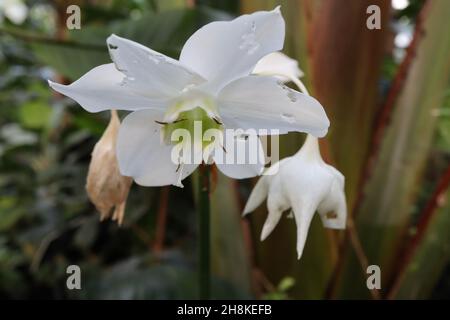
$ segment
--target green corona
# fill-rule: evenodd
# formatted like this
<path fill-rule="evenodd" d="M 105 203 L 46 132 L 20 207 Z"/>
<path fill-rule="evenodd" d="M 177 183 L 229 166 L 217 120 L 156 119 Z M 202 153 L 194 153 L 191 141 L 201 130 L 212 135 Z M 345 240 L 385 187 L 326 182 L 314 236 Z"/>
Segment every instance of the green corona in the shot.
<path fill-rule="evenodd" d="M 196 139 L 201 139 L 202 147 L 205 148 L 213 141 L 203 139 L 205 132 L 211 129 L 223 131 L 223 126 L 218 117 L 211 117 L 206 110 L 212 110 L 211 105 L 207 108 L 198 106 L 192 109 L 185 111 L 177 111 L 179 110 L 183 110 L 183 103 L 176 103 L 167 114 L 173 113 L 177 113 L 177 118 L 170 122 L 160 122 L 163 126 L 163 133 L 164 141 L 168 144 L 176 144 L 183 141 L 177 140 L 173 140 L 173 136 L 179 136 L 172 134 L 177 130 L 184 130 L 188 132 L 193 142 L 200 142 Z M 196 132 L 196 122 L 198 127 L 198 123 L 201 124 L 200 128 L 201 128 L 200 132 Z"/>

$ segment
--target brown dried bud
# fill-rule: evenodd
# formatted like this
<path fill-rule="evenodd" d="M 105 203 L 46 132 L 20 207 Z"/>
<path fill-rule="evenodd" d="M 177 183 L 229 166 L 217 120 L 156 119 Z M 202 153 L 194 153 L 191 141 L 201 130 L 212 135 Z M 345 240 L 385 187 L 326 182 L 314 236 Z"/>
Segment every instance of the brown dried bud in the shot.
<path fill-rule="evenodd" d="M 112 216 L 112 220 L 116 220 L 120 226 L 123 220 L 125 210 L 126 202 L 131 185 L 133 179 L 121 175 L 118 166 L 116 155 L 116 146 L 118 131 L 121 124 L 116 111 L 112 109 L 110 122 L 102 136 L 93 149 L 92 156 L 88 171 L 86 188 L 89 198 L 101 215 L 100 220 L 103 220 Z"/>

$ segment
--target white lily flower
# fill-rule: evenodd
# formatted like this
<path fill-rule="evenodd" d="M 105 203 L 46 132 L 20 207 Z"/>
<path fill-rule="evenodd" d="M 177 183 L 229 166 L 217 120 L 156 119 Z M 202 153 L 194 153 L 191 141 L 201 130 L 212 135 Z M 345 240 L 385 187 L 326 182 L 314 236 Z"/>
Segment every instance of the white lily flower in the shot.
<path fill-rule="evenodd" d="M 256 184 L 246 204 L 243 215 L 253 212 L 267 197 L 268 215 L 261 234 L 261 241 L 266 239 L 278 223 L 284 211 L 291 210 L 297 225 L 297 249 L 298 259 L 301 258 L 308 232 L 314 213 L 318 212 L 325 227 L 335 229 L 345 229 L 347 210 L 344 190 L 345 178 L 339 171 L 324 162 L 321 156 L 317 138 L 308 135 L 303 146 L 294 156 L 283 159 L 269 168 L 266 173 Z M 275 56 L 265 58 L 260 61 L 255 69 L 254 73 L 279 76 L 285 82 L 291 81 L 298 86 L 301 91 L 308 95 L 308 91 L 299 78 L 303 75 L 296 60 L 280 53 Z"/>
<path fill-rule="evenodd" d="M 302 147 L 294 156 L 283 159 L 267 170 L 277 170 L 276 174 L 262 176 L 255 186 L 244 209 L 244 215 L 253 211 L 267 198 L 268 215 L 261 234 L 261 241 L 265 240 L 278 223 L 284 211 L 291 209 L 297 225 L 297 248 L 298 260 L 302 255 L 311 220 L 317 210 L 325 227 L 335 229 L 345 229 L 347 210 L 344 189 L 344 176 L 337 170 L 324 162 L 320 154 L 317 138 L 309 135 Z M 331 217 L 329 213 L 335 213 Z"/>
<path fill-rule="evenodd" d="M 75 100 L 88 111 L 97 112 L 117 107 L 118 109 L 132 111 L 121 124 L 116 151 L 121 173 L 134 178 L 137 183 L 146 186 L 181 185 L 181 181 L 196 169 L 199 163 L 190 164 L 171 161 L 171 152 L 175 144 L 168 140 L 177 128 L 192 130 L 194 120 L 201 120 L 203 133 L 210 129 L 277 129 L 282 133 L 293 131 L 305 132 L 321 137 L 327 133 L 329 121 L 320 103 L 313 98 L 286 87 L 275 77 L 250 75 L 258 61 L 268 54 L 282 49 L 285 35 L 285 24 L 278 7 L 272 11 L 263 11 L 241 16 L 231 21 L 213 22 L 201 28 L 190 37 L 183 47 L 179 60 L 175 60 L 132 41 L 113 35 L 107 39 L 108 48 L 114 64 L 101 65 L 93 69 L 69 86 L 48 82 L 53 89 Z M 238 165 L 215 161 L 220 171 L 233 178 L 247 178 L 261 174 L 264 163 Z M 236 135 L 234 144 L 247 145 L 246 140 Z M 218 147 L 212 157 L 223 156 Z M 205 149 L 204 141 L 200 142 Z"/>

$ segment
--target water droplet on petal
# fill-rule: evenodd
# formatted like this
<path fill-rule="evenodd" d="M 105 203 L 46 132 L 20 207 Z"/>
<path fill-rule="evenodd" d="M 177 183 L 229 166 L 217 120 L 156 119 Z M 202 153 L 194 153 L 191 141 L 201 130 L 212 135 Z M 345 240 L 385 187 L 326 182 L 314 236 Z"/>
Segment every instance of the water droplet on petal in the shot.
<path fill-rule="evenodd" d="M 291 102 L 296 102 L 297 100 L 296 91 L 290 88 L 285 85 L 280 81 L 277 81 L 277 83 L 282 89 L 286 91 L 287 95 Z"/>
<path fill-rule="evenodd" d="M 296 95 L 294 91 L 289 91 L 287 94 L 287 95 L 291 102 L 296 102 L 297 100 L 297 99 Z"/>
<path fill-rule="evenodd" d="M 282 119 L 287 122 L 293 124 L 291 123 L 295 123 L 295 118 L 292 114 L 286 113 L 282 113 L 281 116 Z"/>
<path fill-rule="evenodd" d="M 250 26 L 249 31 L 242 35 L 241 40 L 241 42 L 238 49 L 245 50 L 249 56 L 253 54 L 259 49 L 260 45 L 256 40 L 256 23 L 253 21 Z"/>
<path fill-rule="evenodd" d="M 195 87 L 195 84 L 189 84 L 185 86 L 181 91 L 183 93 L 189 92 L 191 89 Z"/>
<path fill-rule="evenodd" d="M 163 55 L 153 54 L 149 54 L 148 56 L 151 61 L 156 64 L 158 64 L 162 62 L 165 62 L 165 59 Z"/>
<path fill-rule="evenodd" d="M 277 83 L 283 90 L 287 90 L 288 88 L 282 81 L 278 80 Z"/>

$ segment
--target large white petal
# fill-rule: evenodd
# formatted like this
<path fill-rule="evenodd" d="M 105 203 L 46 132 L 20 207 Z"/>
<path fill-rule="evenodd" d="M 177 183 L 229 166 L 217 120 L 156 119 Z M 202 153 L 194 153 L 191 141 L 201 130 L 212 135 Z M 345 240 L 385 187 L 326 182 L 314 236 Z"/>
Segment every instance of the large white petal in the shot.
<path fill-rule="evenodd" d="M 279 222 L 284 211 L 288 210 L 291 206 L 286 197 L 280 181 L 281 179 L 280 175 L 275 175 L 272 180 L 269 190 L 268 198 L 267 202 L 268 214 L 261 233 L 260 239 L 263 241 L 269 236 Z"/>
<path fill-rule="evenodd" d="M 265 160 L 263 147 L 259 137 L 255 135 L 243 136 L 233 136 L 230 134 L 225 134 L 223 148 L 219 147 L 214 150 L 213 159 L 220 171 L 229 177 L 236 179 L 241 179 L 253 177 L 261 174 L 264 168 L 264 164 Z"/>
<path fill-rule="evenodd" d="M 176 60 L 159 53 L 133 41 L 112 34 L 107 40 L 108 47 L 111 57 L 115 64 L 117 69 L 126 75 L 125 84 L 140 94 L 152 97 L 166 96 L 171 97 L 179 94 L 182 90 L 190 85 L 205 82 L 200 76 L 184 67 Z"/>
<path fill-rule="evenodd" d="M 309 228 L 316 209 L 316 205 L 312 203 L 308 202 L 308 200 L 299 200 L 294 202 L 292 207 L 297 227 L 297 256 L 299 260 L 303 253 L 304 248 L 308 234 Z"/>
<path fill-rule="evenodd" d="M 171 155 L 173 146 L 164 144 L 161 140 L 161 130 L 162 126 L 154 121 L 161 121 L 163 114 L 152 110 L 141 110 L 129 114 L 122 122 L 119 132 L 117 144 L 117 156 L 120 170 L 122 175 L 133 177 L 136 183 L 145 186 L 155 186 L 174 185 L 181 186 L 180 182 L 194 171 L 197 165 L 192 164 L 180 166 L 176 163 L 172 161 Z"/>
<path fill-rule="evenodd" d="M 262 11 L 247 15 L 243 15 L 231 21 L 213 22 L 204 26 L 192 35 L 183 47 L 180 57 L 180 62 L 190 67 L 209 81 L 208 89 L 215 93 L 228 83 L 233 80 L 250 74 L 257 62 L 264 56 L 272 52 L 281 50 L 283 46 L 285 33 L 285 23 L 278 7 L 272 11 Z"/>
<path fill-rule="evenodd" d="M 325 194 L 323 199 L 318 207 L 318 211 L 323 223 L 324 227 L 335 229 L 345 229 L 347 217 L 347 212 L 346 199 L 344 189 L 344 176 L 337 170 L 331 166 L 326 165 L 330 172 L 333 177 L 329 179 L 329 191 Z M 333 217 L 329 217 L 327 213 L 331 213 L 332 212 L 336 215 Z"/>
<path fill-rule="evenodd" d="M 244 216 L 255 210 L 264 201 L 268 195 L 270 184 L 271 181 L 273 177 L 269 176 L 262 176 L 258 181 L 254 187 L 248 199 L 245 207 L 243 212 L 243 216 Z"/>
<path fill-rule="evenodd" d="M 275 181 L 277 185 L 274 190 L 277 188 L 281 188 L 279 178 L 275 179 L 278 175 L 280 168 L 290 161 L 292 157 L 287 157 L 274 164 L 269 168 L 264 170 L 263 173 L 264 175 L 260 177 L 258 181 L 254 187 L 248 199 L 245 207 L 243 212 L 243 216 L 244 216 L 255 210 L 265 199 L 268 195 L 271 184 Z"/>
<path fill-rule="evenodd" d="M 317 137 L 323 137 L 327 132 L 329 125 L 329 121 L 323 108 L 319 102 L 314 98 L 287 87 L 274 77 L 256 76 L 249 76 L 234 81 L 228 85 L 220 92 L 218 97 L 219 111 L 224 122 L 225 126 L 234 128 L 253 129 L 257 130 L 262 129 L 272 130 L 277 129 L 282 133 L 286 133 L 292 131 L 296 131 L 309 133 Z"/>
<path fill-rule="evenodd" d="M 49 81 L 49 84 L 54 90 L 71 98 L 81 105 L 85 109 L 90 112 L 98 112 L 111 109 L 130 110 L 136 110 L 148 108 L 163 109 L 168 105 L 168 98 L 162 96 L 150 98 L 132 92 L 128 87 L 123 85 L 124 76 L 121 72 L 117 71 L 113 64 L 105 64 L 94 68 L 70 85 L 63 85 Z"/>

